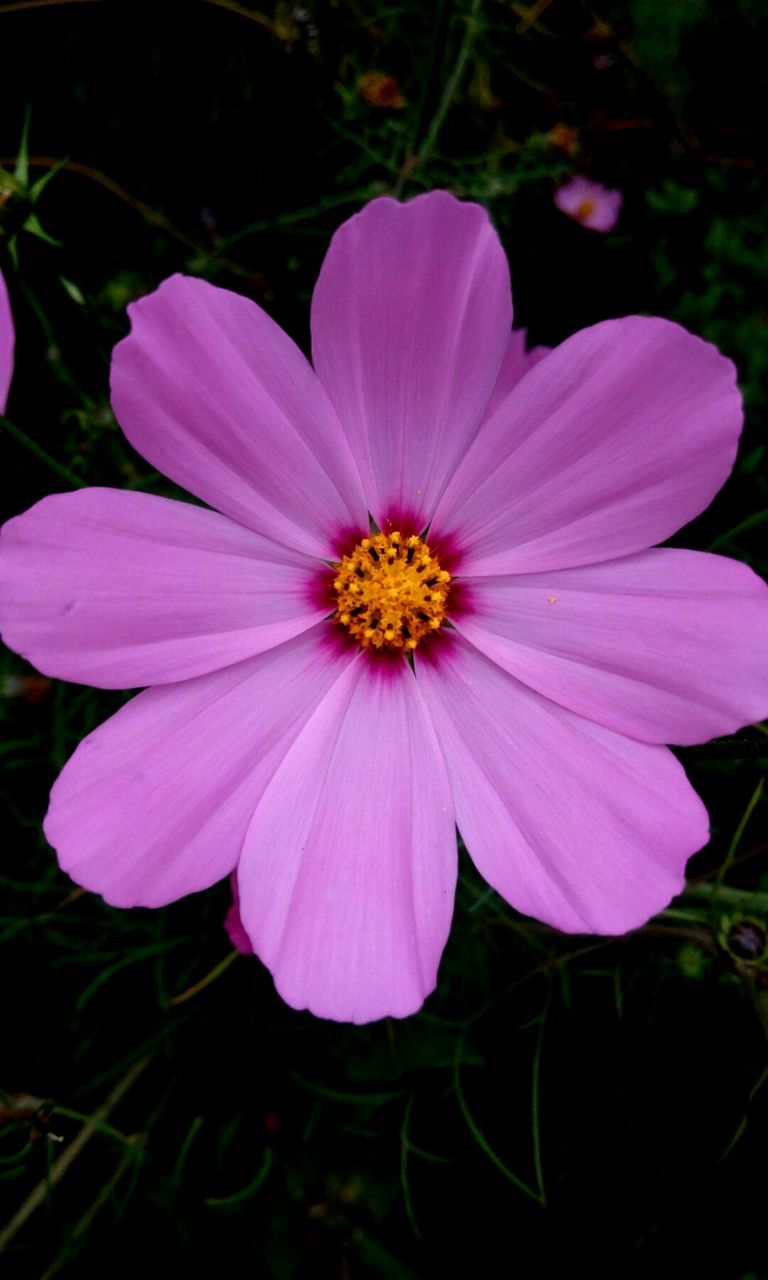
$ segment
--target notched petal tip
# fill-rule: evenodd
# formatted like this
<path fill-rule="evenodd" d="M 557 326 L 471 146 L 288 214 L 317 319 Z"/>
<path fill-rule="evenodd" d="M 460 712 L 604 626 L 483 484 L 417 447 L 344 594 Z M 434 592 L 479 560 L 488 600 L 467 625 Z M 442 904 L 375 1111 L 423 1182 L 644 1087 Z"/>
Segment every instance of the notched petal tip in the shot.
<path fill-rule="evenodd" d="M 291 1008 L 300 1013 L 305 1012 L 323 1020 L 360 1026 L 390 1018 L 400 1020 L 413 1016 L 421 1011 L 425 1002 L 435 989 L 437 980 L 423 993 L 405 1001 L 399 1001 L 389 998 L 382 1001 L 361 999 L 359 1003 L 352 1005 L 342 999 L 338 999 L 331 991 L 310 997 L 294 993 L 291 988 L 275 977 L 274 982 L 276 993 Z"/>
<path fill-rule="evenodd" d="M 341 226 L 332 238 L 313 294 L 311 322 L 314 366 L 336 409 L 353 451 L 371 512 L 381 528 L 396 510 L 411 509 L 421 531 L 429 521 L 440 495 L 481 421 L 496 384 L 513 319 L 507 258 L 485 210 L 437 190 L 401 204 L 388 196 L 375 200 Z"/>
<path fill-rule="evenodd" d="M 458 217 L 479 216 L 493 233 L 493 228 L 488 211 L 483 205 L 475 201 L 461 199 L 445 189 L 437 189 L 402 200 L 386 195 L 377 197 L 367 202 L 364 206 L 338 227 L 334 235 L 342 234 L 349 228 L 383 212 L 405 219 L 439 212 Z"/>
<path fill-rule="evenodd" d="M 410 668 L 401 665 L 399 678 L 362 658 L 340 680 L 297 739 L 252 817 L 238 870 L 242 919 L 256 951 L 273 975 L 278 993 L 289 1005 L 335 1021 L 362 1023 L 388 1016 L 403 1017 L 416 1011 L 433 988 L 451 920 L 456 872 L 456 841 L 448 782 L 436 739 Z"/>

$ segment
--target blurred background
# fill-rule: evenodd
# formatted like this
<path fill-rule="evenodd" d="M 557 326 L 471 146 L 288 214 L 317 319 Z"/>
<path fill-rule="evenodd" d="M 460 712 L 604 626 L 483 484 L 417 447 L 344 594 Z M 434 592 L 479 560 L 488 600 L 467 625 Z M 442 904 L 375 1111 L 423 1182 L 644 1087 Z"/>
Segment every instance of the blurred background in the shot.
<path fill-rule="evenodd" d="M 115 912 L 62 877 L 40 831 L 51 781 L 80 739 L 119 704 L 122 696 L 53 683 L 7 652 L 0 659 L 2 1025 L 0 1035 L 0 1261 L 9 1280 L 171 1274 L 174 1267 L 235 1267 L 247 1277 L 316 1278 L 549 1275 L 661 1276 L 698 1271 L 727 1280 L 768 1277 L 765 1208 L 768 1002 L 765 727 L 678 753 L 712 814 L 713 842 L 691 862 L 689 890 L 647 927 L 620 941 L 565 937 L 517 915 L 479 881 L 464 854 L 455 920 L 437 992 L 414 1019 L 342 1028 L 285 1008 L 258 960 L 236 956 L 221 925 L 230 898 L 225 885 L 161 911 Z M 87 483 L 174 493 L 123 441 L 107 401 L 109 350 L 126 331 L 125 306 L 175 270 L 199 275 L 254 298 L 306 349 L 311 289 L 332 230 L 373 195 L 444 188 L 487 205 L 510 256 L 517 320 L 534 344 L 553 345 L 585 324 L 635 311 L 669 316 L 717 343 L 738 364 L 748 421 L 733 479 L 678 543 L 741 557 L 766 574 L 768 290 L 765 0 L 535 0 L 394 0 L 253 4 L 231 0 L 23 0 L 0 4 L 0 258 L 17 322 L 17 366 L 0 440 L 6 517 L 48 493 Z M 576 174 L 624 196 L 616 226 L 596 232 L 554 201 Z"/>

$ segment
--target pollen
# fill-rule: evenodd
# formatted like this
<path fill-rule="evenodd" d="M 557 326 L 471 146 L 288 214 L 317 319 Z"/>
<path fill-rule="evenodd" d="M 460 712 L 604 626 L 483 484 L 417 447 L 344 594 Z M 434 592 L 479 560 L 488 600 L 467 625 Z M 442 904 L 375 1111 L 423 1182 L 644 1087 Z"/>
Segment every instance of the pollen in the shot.
<path fill-rule="evenodd" d="M 415 535 L 407 536 L 395 531 L 388 534 L 376 533 L 361 540 L 336 568 L 334 583 L 337 599 L 335 618 L 364 649 L 378 650 L 388 649 L 412 652 L 426 635 L 434 634 L 445 619 L 451 576 L 441 565 L 438 557 L 428 545 Z"/>

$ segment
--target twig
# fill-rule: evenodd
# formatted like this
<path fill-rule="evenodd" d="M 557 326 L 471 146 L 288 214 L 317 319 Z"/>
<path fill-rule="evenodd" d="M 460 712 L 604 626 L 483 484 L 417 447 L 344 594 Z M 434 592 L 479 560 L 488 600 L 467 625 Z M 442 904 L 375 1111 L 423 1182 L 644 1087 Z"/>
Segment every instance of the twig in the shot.
<path fill-rule="evenodd" d="M 473 1138 L 479 1147 L 504 1177 L 541 1208 L 545 1207 L 541 1194 L 536 1191 L 504 1163 L 490 1144 L 471 1113 L 464 1094 L 461 1081 L 461 1054 L 464 1042 L 463 1034 L 457 1037 L 453 1068 L 453 1086 L 459 1108 Z"/>
<path fill-rule="evenodd" d="M 237 264 L 210 251 L 173 223 L 164 215 L 133 195 L 117 182 L 99 170 L 77 161 L 47 156 L 30 156 L 27 161 L 30 168 L 54 169 L 82 176 L 99 185 L 135 211 L 147 222 L 158 227 L 171 237 L 195 252 L 203 255 L 218 266 L 240 276 L 248 276 L 252 274 Z M 0 166 L 15 164 L 15 156 L 0 156 Z M 65 0 L 55 0 L 57 4 Z"/>
<path fill-rule="evenodd" d="M 234 949 L 201 979 L 172 998 L 168 1001 L 169 1005 L 174 1006 L 182 1004 L 193 998 L 212 983 L 226 971 L 242 954 L 239 950 Z"/>
<path fill-rule="evenodd" d="M 721 890 L 724 879 L 729 869 L 742 837 L 754 810 L 759 802 L 764 788 L 764 778 L 761 777 L 736 828 L 714 882 L 711 904 L 713 910 L 717 898 Z"/>
<path fill-rule="evenodd" d="M 43 8 L 58 7 L 71 4 L 100 3 L 104 0 L 13 0 L 13 2 L 0 5 L 0 15 Z M 273 27 L 272 21 L 265 15 L 257 11 L 251 10 L 233 0 L 203 0 L 203 2 L 228 11 L 257 23 L 271 31 Z"/>
<path fill-rule="evenodd" d="M 80 1219 L 66 1241 L 64 1256 L 59 1256 L 45 1272 L 40 1280 L 51 1280 L 70 1259 L 67 1252 L 67 1248 L 83 1237 L 90 1228 L 97 1215 L 110 1198 L 123 1176 L 135 1157 L 135 1151 L 128 1149 L 123 1154 L 114 1171 Z"/>
<path fill-rule="evenodd" d="M 0 16 L 20 11 L 51 7 L 57 7 L 70 4 L 99 3 L 103 0 L 14 0 L 14 2 L 0 5 Z"/>
<path fill-rule="evenodd" d="M 24 431 L 2 415 L 0 415 L 0 432 L 5 431 L 13 439 L 24 446 L 31 453 L 70 485 L 76 488 L 86 487 L 86 482 L 78 477 L 66 467 L 55 459 Z"/>
<path fill-rule="evenodd" d="M 151 1061 L 151 1054 L 133 1064 L 108 1096 L 104 1103 L 89 1118 L 60 1157 L 53 1164 L 48 1175 L 38 1183 L 16 1213 L 0 1233 L 0 1253 L 7 1246 L 32 1215 L 45 1201 L 52 1187 L 58 1184 L 102 1124 L 142 1074 Z"/>
<path fill-rule="evenodd" d="M 516 34 L 523 34 L 542 17 L 547 8 L 549 8 L 553 0 L 537 0 L 527 12 L 524 11 L 520 21 L 516 28 Z M 521 11 L 516 6 L 516 12 Z"/>
<path fill-rule="evenodd" d="M 465 19 L 465 31 L 453 69 L 448 77 L 439 103 L 421 144 L 418 148 L 417 154 L 408 154 L 401 168 L 400 175 L 393 194 L 399 198 L 405 183 L 415 168 L 420 165 L 428 158 L 435 146 L 447 114 L 461 85 L 466 65 L 476 35 L 482 0 L 472 0 L 470 10 Z"/>
<path fill-rule="evenodd" d="M 204 0 L 204 2 L 216 7 L 226 10 L 256 23 L 260 25 L 271 32 L 273 31 L 274 27 L 273 21 L 265 15 L 257 11 L 248 8 L 232 0 Z"/>

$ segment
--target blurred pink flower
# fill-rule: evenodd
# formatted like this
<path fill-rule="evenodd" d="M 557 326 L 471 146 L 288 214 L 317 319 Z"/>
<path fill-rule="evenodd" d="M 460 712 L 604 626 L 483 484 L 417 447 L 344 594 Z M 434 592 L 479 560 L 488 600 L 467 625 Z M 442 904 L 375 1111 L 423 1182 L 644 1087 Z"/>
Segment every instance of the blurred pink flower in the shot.
<path fill-rule="evenodd" d="M 556 190 L 554 200 L 556 207 L 586 228 L 602 232 L 609 232 L 614 228 L 618 220 L 623 201 L 622 191 L 607 189 L 600 184 L 582 176 L 575 176 L 571 181 Z"/>
<path fill-rule="evenodd" d="M 113 688 L 151 685 L 85 738 L 55 783 L 44 828 L 65 871 L 116 906 L 160 906 L 236 872 L 244 931 L 290 1005 L 353 1023 L 414 1012 L 433 987 L 453 912 L 457 825 L 480 872 L 513 906 L 562 930 L 618 934 L 641 924 L 681 890 L 686 859 L 708 839 L 707 814 L 665 742 L 690 743 L 735 730 L 768 710 L 768 590 L 746 566 L 714 555 L 653 547 L 706 507 L 732 469 L 742 419 L 734 368 L 714 347 L 665 320 L 633 316 L 594 325 L 542 357 L 513 334 L 508 270 L 499 240 L 482 209 L 437 191 L 404 204 L 378 198 L 336 231 L 311 304 L 314 366 L 255 303 L 196 279 L 175 277 L 131 307 L 132 331 L 113 353 L 114 409 L 129 439 L 150 463 L 217 511 L 134 491 L 95 489 L 50 496 L 6 526 L 0 544 L 4 637 L 46 674 Z"/>
<path fill-rule="evenodd" d="M 1 272 L 0 275 L 0 414 L 5 412 L 13 369 L 14 344 L 15 338 L 13 320 L 6 285 Z"/>

